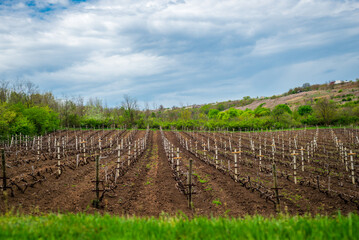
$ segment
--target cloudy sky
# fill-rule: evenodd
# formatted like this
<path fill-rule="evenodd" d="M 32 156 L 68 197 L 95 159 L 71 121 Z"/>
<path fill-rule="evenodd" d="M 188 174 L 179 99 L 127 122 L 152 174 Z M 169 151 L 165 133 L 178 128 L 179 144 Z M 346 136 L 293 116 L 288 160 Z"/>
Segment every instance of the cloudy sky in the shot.
<path fill-rule="evenodd" d="M 179 0 L 159 0 L 153 1 L 133 0 L 0 0 L 0 79 L 14 81 L 18 79 L 32 81 L 45 91 L 51 90 L 57 97 L 70 96 L 96 97 L 102 99 L 110 106 L 120 105 L 124 93 L 134 97 L 143 105 L 147 102 L 150 106 L 162 104 L 167 107 L 239 99 L 245 96 L 268 96 L 281 93 L 307 82 L 314 84 L 338 79 L 353 80 L 359 77 L 359 1 L 323 0 Z"/>

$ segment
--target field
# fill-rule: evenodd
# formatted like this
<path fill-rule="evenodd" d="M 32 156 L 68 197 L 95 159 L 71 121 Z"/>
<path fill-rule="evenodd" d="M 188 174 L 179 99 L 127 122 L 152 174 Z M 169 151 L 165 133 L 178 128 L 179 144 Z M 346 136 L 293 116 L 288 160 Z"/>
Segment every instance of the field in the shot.
<path fill-rule="evenodd" d="M 286 131 L 232 132 L 177 131 L 127 130 L 122 129 L 102 130 L 64 130 L 33 138 L 17 135 L 3 143 L 5 165 L 2 164 L 3 187 L 6 183 L 6 193 L 2 197 L 0 209 L 2 213 L 11 212 L 39 215 L 52 212 L 71 213 L 106 213 L 125 216 L 132 215 L 161 217 L 182 214 L 192 218 L 196 216 L 213 217 L 239 217 L 258 214 L 269 217 L 279 212 L 290 215 L 321 214 L 336 216 L 339 210 L 342 214 L 358 213 L 359 205 L 358 158 L 359 142 L 357 129 L 340 128 L 338 129 L 307 129 Z M 98 166 L 98 178 L 95 177 Z"/>

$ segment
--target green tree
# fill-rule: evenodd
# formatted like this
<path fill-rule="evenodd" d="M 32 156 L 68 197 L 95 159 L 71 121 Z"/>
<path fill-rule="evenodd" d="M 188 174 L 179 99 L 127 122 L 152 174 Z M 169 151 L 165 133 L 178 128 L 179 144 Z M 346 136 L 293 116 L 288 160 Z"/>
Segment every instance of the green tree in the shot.
<path fill-rule="evenodd" d="M 217 107 L 218 110 L 221 111 L 225 110 L 225 106 L 222 104 L 218 104 Z"/>
<path fill-rule="evenodd" d="M 299 107 L 298 110 L 299 115 L 303 116 L 306 115 L 312 114 L 313 110 L 313 108 L 309 105 L 303 105 Z"/>
<path fill-rule="evenodd" d="M 270 115 L 271 111 L 269 108 L 261 107 L 265 104 L 264 103 L 260 105 L 254 110 L 254 113 L 257 118 L 258 117 L 266 116 Z"/>
<path fill-rule="evenodd" d="M 327 125 L 331 123 L 331 122 L 334 118 L 336 114 L 336 103 L 327 99 L 328 98 L 322 98 L 317 101 L 314 107 L 315 113 L 322 122 Z"/>
<path fill-rule="evenodd" d="M 240 116 L 240 114 L 239 110 L 238 110 L 234 108 L 231 108 L 227 110 L 227 112 L 229 116 L 229 118 L 234 118 Z"/>
<path fill-rule="evenodd" d="M 53 111 L 48 107 L 41 107 L 35 106 L 24 110 L 24 116 L 34 124 L 36 131 L 37 134 L 43 134 L 47 131 L 51 131 L 54 129 L 58 128 L 59 124 L 58 114 Z"/>
<path fill-rule="evenodd" d="M 33 123 L 26 118 L 28 117 L 26 117 L 21 114 L 20 114 L 13 123 L 10 128 L 10 133 L 13 134 L 20 134 L 20 133 L 24 135 L 32 135 L 36 134 L 36 129 Z"/>
<path fill-rule="evenodd" d="M 208 116 L 210 119 L 216 119 L 217 118 L 220 111 L 217 109 L 211 109 L 210 111 L 209 109 Z"/>
<path fill-rule="evenodd" d="M 9 133 L 9 130 L 11 123 L 15 120 L 17 113 L 8 109 L 7 108 L 7 104 L 5 103 L 0 103 L 0 134 L 3 137 Z"/>

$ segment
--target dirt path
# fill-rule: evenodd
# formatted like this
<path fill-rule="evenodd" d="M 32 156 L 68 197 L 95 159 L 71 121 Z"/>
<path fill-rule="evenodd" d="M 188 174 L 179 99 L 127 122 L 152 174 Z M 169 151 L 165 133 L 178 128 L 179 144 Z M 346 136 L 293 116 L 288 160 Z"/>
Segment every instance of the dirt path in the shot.
<path fill-rule="evenodd" d="M 119 182 L 117 192 L 116 190 L 117 198 L 111 199 L 108 200 L 108 211 L 120 214 L 124 214 L 146 216 L 158 216 L 164 213 L 172 215 L 176 214 L 180 211 L 186 213 L 187 215 L 191 213 L 187 207 L 186 197 L 175 187 L 175 183 L 163 149 L 161 145 L 160 136 L 158 131 L 151 133 L 151 142 L 143 157 L 137 162 L 135 166 L 124 175 Z"/>

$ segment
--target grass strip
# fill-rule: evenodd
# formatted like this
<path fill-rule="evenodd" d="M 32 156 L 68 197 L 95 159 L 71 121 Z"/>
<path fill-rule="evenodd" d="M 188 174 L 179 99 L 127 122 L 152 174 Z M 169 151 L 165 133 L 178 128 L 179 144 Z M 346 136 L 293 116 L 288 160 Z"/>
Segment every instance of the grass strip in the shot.
<path fill-rule="evenodd" d="M 355 239 L 359 239 L 359 217 L 356 213 L 343 216 L 339 214 L 335 217 L 323 216 L 283 216 L 268 218 L 260 216 L 249 216 L 242 218 L 211 218 L 197 217 L 190 219 L 182 215 L 175 217 L 144 218 L 136 217 L 119 217 L 108 215 L 91 215 L 79 213 L 81 214 L 52 214 L 39 216 L 25 215 L 0 216 L 0 239 L 142 239 L 246 239 Z"/>

